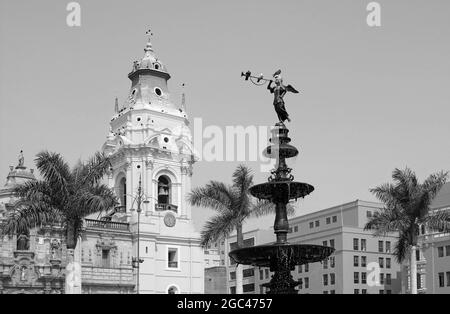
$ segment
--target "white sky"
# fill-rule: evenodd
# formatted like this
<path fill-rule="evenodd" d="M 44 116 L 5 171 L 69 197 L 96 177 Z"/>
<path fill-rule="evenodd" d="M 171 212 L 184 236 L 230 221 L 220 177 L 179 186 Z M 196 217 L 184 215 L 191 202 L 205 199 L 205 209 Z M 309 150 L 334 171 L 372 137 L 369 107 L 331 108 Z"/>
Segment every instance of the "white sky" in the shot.
<path fill-rule="evenodd" d="M 374 200 L 368 189 L 389 180 L 394 167 L 412 167 L 421 178 L 435 171 L 450 168 L 449 119 L 450 53 L 450 1 L 413 0 L 381 1 L 381 28 L 369 28 L 366 23 L 366 0 L 327 1 L 319 0 L 296 1 L 81 1 L 82 24 L 79 29 L 66 26 L 66 1 L 48 0 L 42 1 L 0 0 L 0 178 L 6 178 L 10 165 L 16 164 L 19 150 L 25 150 L 26 165 L 31 166 L 32 157 L 42 149 L 61 152 L 72 165 L 78 158 L 85 158 L 101 148 L 107 134 L 114 107 L 114 97 L 125 98 L 131 85 L 127 77 L 133 60 L 142 57 L 148 27 L 154 31 L 154 47 L 161 60 L 167 65 L 172 77 L 169 83 L 174 101 L 180 101 L 180 83 L 187 83 L 187 108 L 191 118 L 202 117 L 204 125 L 270 125 L 276 122 L 271 96 L 264 90 L 240 79 L 240 72 L 247 69 L 268 75 L 281 68 L 286 82 L 300 90 L 302 94 L 285 96 L 286 105 L 293 121 L 289 126 L 293 143 L 301 150 L 295 166 L 296 180 L 313 184 L 316 189 L 308 198 L 299 203 L 298 215 L 357 199 Z M 200 162 L 194 167 L 193 186 L 202 185 L 211 179 L 229 182 L 237 162 Z M 194 215 L 197 228 L 211 212 L 196 208 Z M 272 224 L 273 216 L 249 224 L 266 228 Z M 256 172 L 256 183 L 262 182 L 268 175 L 258 173 L 258 163 L 248 163 Z"/>

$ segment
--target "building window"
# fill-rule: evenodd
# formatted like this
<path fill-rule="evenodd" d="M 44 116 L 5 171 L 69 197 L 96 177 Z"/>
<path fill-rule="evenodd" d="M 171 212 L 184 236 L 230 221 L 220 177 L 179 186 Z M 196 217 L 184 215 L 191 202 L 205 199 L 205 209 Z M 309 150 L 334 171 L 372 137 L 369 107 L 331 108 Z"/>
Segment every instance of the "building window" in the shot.
<path fill-rule="evenodd" d="M 309 270 L 309 264 L 307 264 L 309 263 L 305 264 L 305 272 L 308 272 Z"/>
<path fill-rule="evenodd" d="M 354 282 L 355 284 L 359 284 L 359 272 L 354 272 Z"/>
<path fill-rule="evenodd" d="M 335 257 L 333 256 L 329 258 L 330 260 L 330 267 L 333 268 L 335 267 Z"/>
<path fill-rule="evenodd" d="M 367 294 L 367 289 L 362 289 L 361 292 L 361 294 Z"/>
<path fill-rule="evenodd" d="M 305 289 L 307 289 L 309 288 L 309 279 L 307 276 L 305 279 L 304 277 Z"/>
<path fill-rule="evenodd" d="M 236 287 L 230 287 L 230 294 L 236 294 Z"/>
<path fill-rule="evenodd" d="M 445 286 L 444 279 L 444 274 L 443 272 L 438 274 L 439 278 L 439 287 L 443 287 Z"/>
<path fill-rule="evenodd" d="M 389 269 L 391 268 L 391 258 L 386 258 L 386 268 Z"/>
<path fill-rule="evenodd" d="M 158 178 L 158 204 L 162 204 L 166 205 L 170 204 L 171 190 L 171 184 L 170 180 L 167 176 L 163 175 Z"/>
<path fill-rule="evenodd" d="M 303 289 L 303 280 L 301 277 L 298 282 L 299 282 L 299 287 L 298 285 L 299 289 Z"/>
<path fill-rule="evenodd" d="M 332 239 L 330 241 L 330 246 L 331 248 L 335 248 L 335 241 L 336 240 Z"/>
<path fill-rule="evenodd" d="M 255 284 L 253 283 L 251 284 L 247 284 L 243 285 L 242 290 L 244 293 L 253 292 L 255 291 Z"/>
<path fill-rule="evenodd" d="M 327 217 L 326 220 L 326 224 L 330 224 L 331 222 L 331 217 Z"/>
<path fill-rule="evenodd" d="M 380 275 L 380 284 L 383 285 L 385 284 L 384 278 L 384 274 L 382 272 Z"/>
<path fill-rule="evenodd" d="M 236 273 L 237 272 L 233 271 L 231 272 L 230 273 L 230 280 L 235 280 L 236 278 Z"/>
<path fill-rule="evenodd" d="M 386 290 L 386 294 L 392 294 L 392 291 L 390 290 Z"/>
<path fill-rule="evenodd" d="M 315 227 L 319 227 L 320 225 L 320 221 L 318 220 L 316 221 L 315 222 Z"/>
<path fill-rule="evenodd" d="M 126 182 L 126 178 L 122 178 L 119 182 L 119 196 L 120 204 L 122 208 L 122 211 L 126 211 L 127 203 L 126 190 L 127 192 Z"/>
<path fill-rule="evenodd" d="M 359 258 L 358 256 L 354 256 L 353 259 L 353 261 L 354 267 L 358 267 L 359 265 Z"/>
<path fill-rule="evenodd" d="M 253 277 L 254 275 L 254 268 L 250 268 L 248 269 L 244 269 L 243 272 L 243 276 L 244 278 L 249 277 Z"/>
<path fill-rule="evenodd" d="M 446 248 L 446 256 L 450 256 L 450 245 L 448 245 L 444 248 Z"/>
<path fill-rule="evenodd" d="M 328 294 L 328 291 L 323 291 L 323 294 Z"/>
<path fill-rule="evenodd" d="M 323 284 L 324 286 L 328 286 L 328 276 L 329 275 L 325 274 L 323 276 Z"/>
<path fill-rule="evenodd" d="M 447 282 L 447 286 L 450 286 L 450 272 L 446 272 Z"/>
<path fill-rule="evenodd" d="M 260 276 L 260 280 L 263 280 L 264 278 L 264 273 L 262 269 L 260 269 L 259 272 Z"/>
<path fill-rule="evenodd" d="M 323 246 L 327 246 L 327 241 L 323 241 Z"/>
<path fill-rule="evenodd" d="M 366 212 L 367 218 L 371 218 L 372 216 L 372 212 L 370 211 L 368 211 Z"/>
<path fill-rule="evenodd" d="M 416 252 L 416 261 L 420 261 L 421 260 L 421 256 L 419 248 L 418 250 L 417 248 L 415 254 Z"/>
<path fill-rule="evenodd" d="M 168 262 L 167 267 L 169 268 L 178 269 L 179 267 L 179 252 L 178 248 L 170 247 L 168 247 L 168 256 L 167 254 Z"/>
<path fill-rule="evenodd" d="M 335 275 L 336 274 L 332 273 L 330 275 L 330 285 L 335 285 Z"/>
<path fill-rule="evenodd" d="M 354 238 L 353 241 L 353 249 L 356 251 L 360 250 L 359 249 L 359 240 L 356 238 Z"/>
<path fill-rule="evenodd" d="M 110 250 L 102 250 L 102 267 L 105 268 L 110 268 Z"/>
<path fill-rule="evenodd" d="M 332 219 L 333 224 L 334 223 L 337 222 L 337 216 L 333 216 Z"/>
<path fill-rule="evenodd" d="M 298 232 L 298 226 L 294 226 L 294 232 Z"/>
<path fill-rule="evenodd" d="M 326 260 L 323 260 L 323 269 L 328 269 L 328 259 L 324 259 Z"/>
<path fill-rule="evenodd" d="M 269 269 L 265 269 L 265 275 L 266 279 L 269 278 L 270 273 L 269 275 Z"/>
<path fill-rule="evenodd" d="M 359 289 L 354 289 L 354 294 L 359 294 Z"/>
<path fill-rule="evenodd" d="M 365 251 L 367 250 L 366 239 L 361 239 L 361 251 Z"/>
<path fill-rule="evenodd" d="M 330 290 L 330 294 L 335 294 L 335 290 Z"/>
<path fill-rule="evenodd" d="M 367 261 L 367 257 L 365 256 L 361 256 L 361 267 L 366 267 Z"/>
<path fill-rule="evenodd" d="M 392 281 L 392 279 L 391 274 L 386 274 L 386 283 L 387 285 L 391 285 Z"/>
<path fill-rule="evenodd" d="M 309 225 L 310 228 L 313 228 L 314 226 L 314 222 L 310 222 Z"/>
<path fill-rule="evenodd" d="M 384 290 L 379 290 L 379 294 L 382 295 L 384 294 Z"/>
<path fill-rule="evenodd" d="M 162 94 L 162 92 L 160 88 L 156 87 L 155 87 L 154 91 L 157 96 L 161 96 Z"/>
<path fill-rule="evenodd" d="M 362 284 L 366 284 L 367 282 L 367 273 L 365 272 L 361 272 L 361 282 Z"/>
<path fill-rule="evenodd" d="M 298 273 L 302 273 L 302 265 L 299 265 L 298 268 Z"/>
<path fill-rule="evenodd" d="M 444 247 L 438 247 L 438 257 L 444 257 Z"/>
<path fill-rule="evenodd" d="M 379 266 L 380 268 L 384 268 L 384 258 L 379 258 Z"/>
<path fill-rule="evenodd" d="M 384 252 L 384 248 L 383 241 L 378 241 L 378 250 L 381 254 L 382 253 Z"/>
<path fill-rule="evenodd" d="M 386 253 L 391 253 L 391 243 L 390 241 L 386 241 L 385 247 L 386 251 Z"/>

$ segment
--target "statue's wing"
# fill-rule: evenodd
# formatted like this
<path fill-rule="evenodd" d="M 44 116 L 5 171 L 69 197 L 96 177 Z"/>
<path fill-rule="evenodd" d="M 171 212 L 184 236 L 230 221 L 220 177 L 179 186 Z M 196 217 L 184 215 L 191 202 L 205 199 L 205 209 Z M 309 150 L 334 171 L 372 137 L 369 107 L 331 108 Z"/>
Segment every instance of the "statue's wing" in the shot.
<path fill-rule="evenodd" d="M 287 91 L 295 93 L 299 93 L 300 92 L 296 90 L 293 86 L 289 85 L 287 85 L 286 88 Z"/>
<path fill-rule="evenodd" d="M 281 70 L 280 69 L 273 74 L 274 77 L 280 74 L 281 74 Z"/>

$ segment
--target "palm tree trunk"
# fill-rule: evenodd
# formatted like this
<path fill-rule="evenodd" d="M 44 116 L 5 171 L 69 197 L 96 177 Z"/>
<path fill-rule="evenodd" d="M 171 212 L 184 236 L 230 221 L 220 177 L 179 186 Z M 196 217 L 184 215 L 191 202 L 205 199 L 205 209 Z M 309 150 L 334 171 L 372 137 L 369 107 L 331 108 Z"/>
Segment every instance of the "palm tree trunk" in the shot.
<path fill-rule="evenodd" d="M 66 268 L 65 289 L 65 294 L 81 294 L 81 266 L 79 262 L 76 257 L 77 239 L 78 236 L 76 231 L 76 227 L 74 224 L 68 223 L 67 230 L 67 264 Z"/>
<path fill-rule="evenodd" d="M 243 280 L 242 265 L 238 264 L 236 268 L 236 294 L 243 294 Z M 242 224 L 240 223 L 236 226 L 237 238 L 237 244 L 238 248 L 242 248 L 244 245 L 242 229 Z"/>
<path fill-rule="evenodd" d="M 411 248 L 410 257 L 410 294 L 417 294 L 417 272 L 416 253 L 416 246 L 412 246 Z"/>

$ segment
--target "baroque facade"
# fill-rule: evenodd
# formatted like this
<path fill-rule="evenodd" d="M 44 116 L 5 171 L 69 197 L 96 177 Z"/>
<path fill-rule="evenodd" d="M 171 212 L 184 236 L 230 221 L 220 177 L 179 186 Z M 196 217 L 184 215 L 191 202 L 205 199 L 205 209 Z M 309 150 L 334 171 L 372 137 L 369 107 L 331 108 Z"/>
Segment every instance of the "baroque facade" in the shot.
<path fill-rule="evenodd" d="M 104 181 L 114 190 L 121 204 L 104 216 L 93 215 L 84 220 L 84 231 L 75 252 L 75 260 L 81 268 L 81 278 L 72 278 L 75 290 L 81 293 L 204 293 L 204 252 L 200 245 L 200 234 L 194 230 L 190 206 L 186 199 L 191 187 L 191 179 L 195 157 L 184 100 L 178 105 L 171 101 L 167 82 L 170 78 L 167 68 L 156 55 L 149 39 L 143 58 L 133 63 L 132 71 L 128 74 L 131 84 L 129 96 L 120 109 L 116 99 L 115 112 L 110 123 L 110 131 L 101 150 L 111 158 L 112 166 Z M 0 242 L 0 293 L 64 293 L 66 257 L 64 233 L 55 227 L 31 230 L 30 234 L 2 238 Z M 29 180 L 35 180 L 33 172 L 24 167 L 21 155 L 18 167 L 12 167 L 4 189 L 0 191 L 0 219 L 4 219 L 17 203 L 12 192 L 13 185 Z"/>

